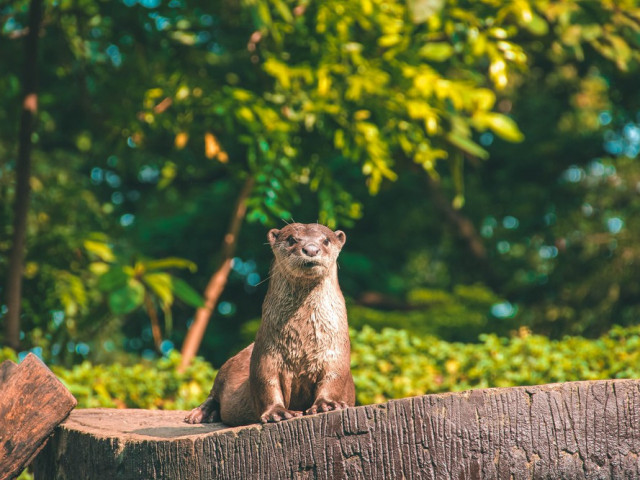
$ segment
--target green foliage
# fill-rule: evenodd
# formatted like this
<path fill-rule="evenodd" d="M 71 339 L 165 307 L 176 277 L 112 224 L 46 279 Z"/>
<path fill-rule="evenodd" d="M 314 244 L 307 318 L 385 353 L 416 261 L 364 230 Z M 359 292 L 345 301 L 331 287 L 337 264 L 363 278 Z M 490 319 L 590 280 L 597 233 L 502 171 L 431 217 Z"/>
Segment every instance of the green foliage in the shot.
<path fill-rule="evenodd" d="M 199 307 L 203 305 L 202 297 L 183 280 L 168 273 L 165 269 L 174 268 L 187 269 L 194 273 L 197 269 L 195 263 L 185 259 L 174 257 L 151 260 L 138 260 L 131 264 L 123 262 L 122 255 L 118 255 L 114 252 L 107 239 L 99 239 L 93 238 L 84 242 L 84 247 L 92 256 L 97 257 L 89 266 L 90 270 L 98 276 L 97 285 L 100 290 L 106 293 L 111 310 L 115 315 L 127 314 L 142 306 L 147 297 L 153 298 L 158 301 L 166 316 L 170 317 L 170 309 L 176 297 L 193 307 Z"/>
<path fill-rule="evenodd" d="M 355 324 L 389 325 L 471 341 L 478 332 L 506 332 L 517 321 L 559 338 L 566 333 L 600 334 L 616 322 L 637 323 L 640 286 L 632 273 L 637 262 L 637 170 L 633 150 L 610 150 L 606 159 L 602 143 L 636 125 L 640 18 L 637 2 L 529 0 L 506 2 L 336 0 L 314 3 L 291 0 L 253 0 L 249 2 L 83 2 L 47 2 L 41 39 L 39 117 L 33 137 L 34 155 L 24 288 L 24 347 L 42 347 L 45 356 L 69 365 L 83 357 L 73 345 L 90 344 L 92 360 L 108 360 L 125 348 L 139 353 L 148 348 L 146 311 L 160 307 L 172 340 L 177 345 L 200 298 L 172 273 L 197 263 L 199 270 L 189 282 L 202 291 L 216 262 L 215 254 L 240 184 L 250 176 L 257 182 L 246 207 L 249 224 L 243 227 L 238 253 L 256 265 L 252 272 L 232 273 L 223 300 L 233 307 L 216 313 L 203 352 L 218 365 L 235 343 L 242 323 L 259 315 L 262 291 L 249 276 L 265 278 L 271 253 L 263 246 L 265 226 L 279 218 L 321 222 L 348 229 L 349 242 L 341 258 L 341 286 L 352 299 L 370 291 L 418 302 L 409 293 L 422 288 L 425 303 L 404 315 L 353 308 Z M 0 279 L 6 276 L 15 182 L 15 136 L 20 108 L 20 79 L 28 1 L 10 2 L 2 12 L 0 61 L 6 68 L 0 79 L 0 155 L 8 160 L 0 167 Z M 472 302 L 459 288 L 480 283 L 520 309 L 518 318 L 496 320 L 487 313 L 489 302 Z M 566 181 L 563 173 L 572 167 L 590 173 L 593 159 L 618 173 Z M 487 254 L 471 254 L 464 242 L 474 231 Z M 119 247 L 110 259 L 109 243 L 90 236 L 99 231 Z M 441 206 L 429 195 L 434 184 L 443 192 Z M 617 233 L 608 228 L 610 221 L 624 225 Z M 453 214 L 442 214 L 453 197 Z"/>
<path fill-rule="evenodd" d="M 598 339 L 591 340 L 580 337 L 566 337 L 560 340 L 554 340 L 522 330 L 518 336 L 507 338 L 492 334 L 481 336 L 479 344 L 451 343 L 432 337 L 420 337 L 401 330 L 388 329 L 378 332 L 368 327 L 352 332 L 352 368 L 359 402 L 363 404 L 381 402 L 388 399 L 439 392 L 457 391 L 475 388 L 502 387 L 572 381 L 614 378 L 640 378 L 640 326 L 626 328 L 617 327 Z"/>
<path fill-rule="evenodd" d="M 2 362 L 6 360 L 11 360 L 9 361 L 17 362 L 18 361 L 18 357 L 15 351 L 12 349 L 8 347 L 2 347 L 0 350 L 0 362 Z"/>
<path fill-rule="evenodd" d="M 129 365 L 118 363 L 106 365 L 94 365 L 87 361 L 68 369 L 53 366 L 53 371 L 69 389 L 76 398 L 80 408 L 110 407 L 115 408 L 178 409 L 186 410 L 195 407 L 207 396 L 217 372 L 210 365 L 198 356 L 183 374 L 176 373 L 180 362 L 180 356 L 176 351 L 156 361 L 142 361 Z"/>
<path fill-rule="evenodd" d="M 408 302 L 402 310 L 385 311 L 350 303 L 348 307 L 349 323 L 351 327 L 358 330 L 367 326 L 379 331 L 386 327 L 405 330 L 418 336 L 433 335 L 445 340 L 455 340 L 467 342 L 475 342 L 481 333 L 490 333 L 505 334 L 516 328 L 518 324 L 511 314 L 506 318 L 499 318 L 491 315 L 492 306 L 505 302 L 484 286 L 478 285 L 455 285 L 453 292 L 437 289 L 420 288 L 409 291 Z"/>
<path fill-rule="evenodd" d="M 446 342 L 436 337 L 415 335 L 403 330 L 385 328 L 380 333 L 369 327 L 351 331 L 352 343 L 352 370 L 356 385 L 357 399 L 360 404 L 382 402 L 389 399 L 440 392 L 457 391 L 475 388 L 504 387 L 570 381 L 640 377 L 640 326 L 626 328 L 616 327 L 598 339 L 592 340 L 579 337 L 566 337 L 560 340 L 551 340 L 523 329 L 515 336 L 482 335 L 479 343 Z M 154 362 L 145 361 L 133 364 L 94 365 L 84 362 L 69 369 L 54 366 L 53 370 L 77 398 L 80 407 L 102 407 L 168 409 L 189 409 L 199 404 L 207 396 L 216 373 L 210 364 L 198 358 L 184 374 L 176 373 L 180 355 L 175 353 Z M 15 354 L 8 348 L 0 351 L 0 360 L 15 359 Z"/>
<path fill-rule="evenodd" d="M 78 408 L 95 408 L 99 407 L 116 408 L 179 409 L 190 409 L 201 403 L 208 394 L 217 371 L 207 362 L 198 356 L 183 374 L 176 371 L 180 363 L 180 354 L 173 350 L 169 355 L 153 361 L 131 357 L 128 362 L 116 362 L 107 365 L 95 364 L 85 361 L 70 368 L 53 365 L 52 370 L 78 400 Z M 13 350 L 5 347 L 0 350 L 0 362 L 7 360 L 18 362 L 17 356 Z"/>

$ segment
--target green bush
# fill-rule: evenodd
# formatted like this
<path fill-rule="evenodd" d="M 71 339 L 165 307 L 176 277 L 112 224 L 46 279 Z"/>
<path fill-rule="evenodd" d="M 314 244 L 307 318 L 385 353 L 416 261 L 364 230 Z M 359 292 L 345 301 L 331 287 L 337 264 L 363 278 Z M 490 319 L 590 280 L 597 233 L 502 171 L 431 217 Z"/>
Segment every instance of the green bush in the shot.
<path fill-rule="evenodd" d="M 435 337 L 411 335 L 403 330 L 383 329 L 380 333 L 369 327 L 352 332 L 352 369 L 356 385 L 358 402 L 362 404 L 383 402 L 388 399 L 439 392 L 456 391 L 477 388 L 517 386 L 569 381 L 640 377 L 640 326 L 626 328 L 616 327 L 600 338 L 592 340 L 581 337 L 566 337 L 560 340 L 551 340 L 543 336 L 529 334 L 525 329 L 519 335 L 508 338 L 492 335 L 482 335 L 478 344 L 447 342 Z"/>
<path fill-rule="evenodd" d="M 77 399 L 79 408 L 111 407 L 116 408 L 174 409 L 186 410 L 196 406 L 204 400 L 209 392 L 217 372 L 209 363 L 197 357 L 184 373 L 178 373 L 177 369 L 180 362 L 180 354 L 175 351 L 167 356 L 155 361 L 141 360 L 132 365 L 117 363 L 107 365 L 95 364 L 86 361 L 69 369 L 54 365 L 50 368 Z M 7 360 L 17 361 L 17 357 L 13 350 L 4 347 L 0 352 L 0 361 Z"/>
<path fill-rule="evenodd" d="M 198 357 L 184 373 L 178 373 L 177 368 L 180 362 L 179 352 L 173 352 L 169 355 L 153 362 L 144 360 L 129 367 L 118 363 L 107 365 L 93 365 L 87 361 L 68 369 L 53 366 L 52 370 L 69 389 L 78 401 L 78 406 L 83 408 L 104 407 L 160 409 L 189 409 L 195 407 L 205 399 L 212 385 L 216 372 L 209 363 Z"/>
<path fill-rule="evenodd" d="M 360 331 L 352 330 L 352 367 L 359 404 L 379 403 L 390 399 L 430 393 L 492 387 L 502 387 L 582 380 L 640 377 L 640 326 L 623 328 L 617 327 L 598 339 L 592 340 L 581 337 L 566 337 L 560 340 L 553 340 L 521 330 L 519 335 L 508 338 L 493 334 L 481 336 L 480 343 L 447 342 L 433 336 L 417 336 L 402 330 L 384 329 L 380 332 L 365 326 Z M 79 407 L 99 407 L 169 409 L 190 409 L 204 400 L 210 389 L 216 372 L 209 363 L 198 357 L 182 375 L 176 372 L 181 357 L 175 352 L 155 362 L 143 360 L 131 366 L 121 364 L 95 365 L 85 362 L 70 369 L 53 366 L 53 371 L 78 399 Z M 0 359 L 15 359 L 15 354 L 7 348 L 0 350 Z"/>

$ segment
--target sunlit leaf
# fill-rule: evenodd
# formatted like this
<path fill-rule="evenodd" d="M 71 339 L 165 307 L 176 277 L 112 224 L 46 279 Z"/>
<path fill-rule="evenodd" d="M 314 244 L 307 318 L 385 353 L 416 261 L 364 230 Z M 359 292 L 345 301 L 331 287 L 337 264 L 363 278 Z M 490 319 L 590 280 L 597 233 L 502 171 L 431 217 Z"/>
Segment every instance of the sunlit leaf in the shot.
<path fill-rule="evenodd" d="M 291 12 L 283 0 L 272 0 L 275 7 L 278 12 L 286 22 L 293 22 L 293 16 Z"/>
<path fill-rule="evenodd" d="M 524 138 L 524 134 L 522 133 L 513 119 L 505 115 L 494 112 L 481 112 L 473 116 L 474 125 L 481 129 L 489 128 L 499 136 L 505 140 L 512 142 L 521 142 Z"/>
<path fill-rule="evenodd" d="M 86 250 L 96 255 L 102 260 L 106 262 L 113 262 L 115 259 L 112 249 L 107 243 L 91 240 L 84 240 L 83 244 Z"/>
<path fill-rule="evenodd" d="M 89 270 L 94 274 L 99 276 L 104 274 L 108 271 L 110 267 L 109 264 L 102 262 L 92 262 L 89 266 Z"/>
<path fill-rule="evenodd" d="M 548 33 L 549 27 L 546 21 L 541 17 L 537 15 L 533 15 L 530 21 L 527 22 L 523 22 L 523 26 L 527 29 L 532 33 L 539 36 L 545 35 Z"/>
<path fill-rule="evenodd" d="M 402 39 L 401 35 L 396 34 L 393 34 L 389 35 L 385 35 L 379 38 L 378 41 L 378 45 L 382 47 L 389 47 L 395 45 L 401 41 Z"/>
<path fill-rule="evenodd" d="M 436 43 L 429 43 L 420 48 L 419 52 L 418 52 L 420 56 L 426 59 L 438 62 L 442 62 L 450 58 L 454 54 L 454 50 L 453 46 L 447 43 L 441 42 Z"/>
<path fill-rule="evenodd" d="M 181 149 L 183 149 L 186 145 L 188 141 L 189 136 L 188 133 L 184 132 L 180 132 L 176 135 L 174 143 L 176 148 L 180 150 Z"/>
<path fill-rule="evenodd" d="M 444 6 L 445 0 L 407 0 L 407 4 L 410 12 L 412 21 L 417 24 L 422 23 L 438 13 L 442 8 Z"/>
<path fill-rule="evenodd" d="M 158 188 L 163 189 L 169 186 L 178 173 L 176 164 L 170 161 L 167 161 L 161 170 L 161 177 L 158 183 Z"/>
<path fill-rule="evenodd" d="M 463 136 L 459 134 L 451 132 L 446 136 L 447 140 L 453 145 L 459 148 L 465 152 L 471 155 L 478 157 L 482 159 L 487 159 L 489 156 L 488 152 L 479 145 L 470 139 Z"/>
<path fill-rule="evenodd" d="M 193 262 L 189 260 L 181 258 L 175 257 L 169 257 L 161 259 L 142 261 L 141 264 L 145 267 L 145 271 L 149 272 L 171 268 L 189 269 L 192 273 L 193 272 L 197 271 L 197 265 Z"/>
<path fill-rule="evenodd" d="M 161 301 L 161 305 L 164 307 L 169 307 L 173 302 L 172 279 L 171 275 L 164 273 L 148 273 L 142 276 L 143 282 L 148 285 Z"/>
<path fill-rule="evenodd" d="M 204 135 L 205 145 L 205 154 L 207 158 L 212 159 L 219 153 L 221 149 L 217 139 L 212 133 L 208 132 Z"/>
<path fill-rule="evenodd" d="M 193 33 L 181 31 L 174 31 L 170 33 L 171 37 L 182 44 L 190 46 L 196 44 L 196 35 Z"/>

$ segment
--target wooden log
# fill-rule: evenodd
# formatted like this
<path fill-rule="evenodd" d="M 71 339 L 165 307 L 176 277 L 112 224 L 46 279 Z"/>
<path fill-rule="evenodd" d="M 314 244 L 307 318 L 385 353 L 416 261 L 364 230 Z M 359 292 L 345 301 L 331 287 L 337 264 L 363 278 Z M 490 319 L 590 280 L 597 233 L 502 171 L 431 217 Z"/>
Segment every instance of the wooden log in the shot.
<path fill-rule="evenodd" d="M 17 368 L 17 364 L 10 360 L 6 360 L 0 364 L 0 386 L 2 386 L 8 379 L 12 372 Z"/>
<path fill-rule="evenodd" d="M 439 479 L 624 478 L 640 478 L 640 380 L 606 380 L 471 391 L 415 397 L 294 419 L 275 424 L 228 428 L 221 424 L 189 425 L 181 421 L 187 412 L 95 409 L 77 410 L 56 431 L 52 439 L 34 462 L 36 480 L 63 479 L 305 479 Z"/>
<path fill-rule="evenodd" d="M 18 365 L 8 361 L 0 365 L 0 480 L 8 479 L 20 473 L 39 451 L 56 426 L 66 419 L 77 403 L 73 396 L 37 356 L 30 354 Z"/>

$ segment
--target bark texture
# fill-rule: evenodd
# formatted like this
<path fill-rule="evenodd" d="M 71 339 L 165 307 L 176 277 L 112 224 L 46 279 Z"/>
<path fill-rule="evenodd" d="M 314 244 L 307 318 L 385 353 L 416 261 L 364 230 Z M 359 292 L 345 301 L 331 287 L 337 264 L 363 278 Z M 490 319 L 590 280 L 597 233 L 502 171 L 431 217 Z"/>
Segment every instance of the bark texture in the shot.
<path fill-rule="evenodd" d="M 66 418 L 77 403 L 74 397 L 45 365 L 34 354 L 30 354 L 18 365 L 7 360 L 0 365 L 0 480 L 5 480 L 19 474 L 41 448 L 56 426 Z"/>
<path fill-rule="evenodd" d="M 423 396 L 294 419 L 275 424 L 228 428 L 220 424 L 190 425 L 181 422 L 186 412 L 100 409 L 74 411 L 37 458 L 35 464 L 35 479 L 340 479 L 486 479 L 499 478 L 514 479 L 547 478 L 551 479 L 640 478 L 640 380 L 611 380 L 483 390 Z"/>

